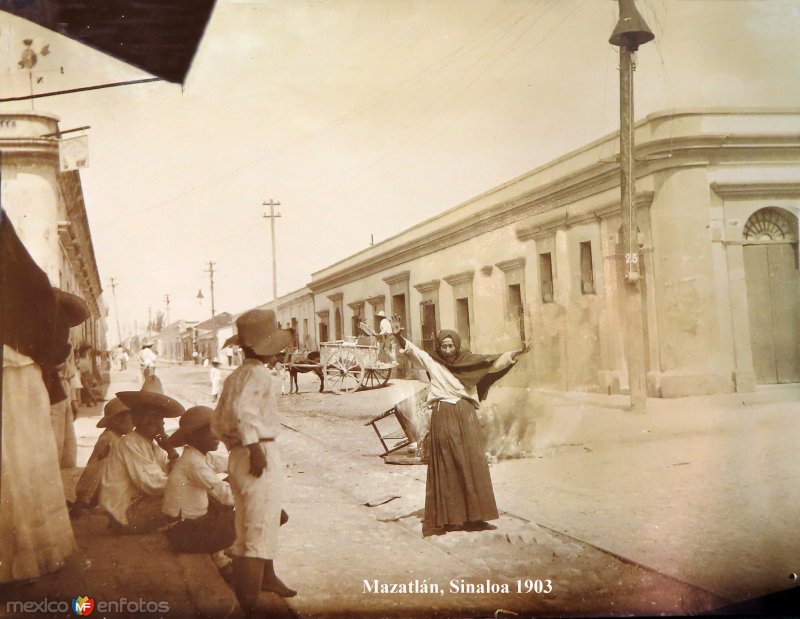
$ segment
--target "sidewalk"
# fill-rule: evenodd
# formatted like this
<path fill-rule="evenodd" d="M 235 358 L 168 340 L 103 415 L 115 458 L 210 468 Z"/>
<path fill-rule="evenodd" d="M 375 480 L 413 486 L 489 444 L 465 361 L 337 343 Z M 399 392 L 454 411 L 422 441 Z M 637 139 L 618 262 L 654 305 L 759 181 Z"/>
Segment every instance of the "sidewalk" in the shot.
<path fill-rule="evenodd" d="M 14 600 L 39 602 L 46 600 L 69 603 L 76 596 L 87 596 L 99 602 L 121 605 L 118 613 L 113 606 L 106 616 L 129 616 L 145 604 L 150 616 L 189 617 L 242 617 L 241 612 L 232 590 L 222 578 L 208 555 L 173 553 L 162 533 L 143 535 L 111 535 L 107 528 L 108 518 L 100 508 L 94 508 L 72 522 L 78 549 L 58 572 L 44 576 L 31 583 L 0 588 L 0 603 Z M 97 437 L 103 431 L 94 426 L 101 417 L 105 401 L 92 408 L 81 407 L 75 426 L 78 444 L 78 466 L 83 467 L 88 459 Z M 116 391 L 139 389 L 141 381 L 137 369 L 112 373 L 106 397 L 113 398 Z M 264 593 L 261 601 L 269 617 L 293 617 L 285 602 L 276 595 Z M 82 468 L 62 470 L 66 497 L 71 501 L 74 497 L 74 489 Z M 168 433 L 177 427 L 177 420 L 168 420 Z M 37 616 L 66 616 L 62 613 L 37 613 Z M 6 604 L 1 604 L 0 616 L 6 615 Z"/>
<path fill-rule="evenodd" d="M 797 582 L 789 577 L 800 572 L 800 541 L 795 522 L 800 509 L 800 466 L 797 455 L 797 441 L 800 436 L 800 385 L 787 385 L 761 389 L 755 393 L 649 401 L 646 415 L 636 415 L 623 410 L 626 398 L 579 394 L 545 394 L 544 412 L 536 420 L 537 449 L 533 457 L 503 462 L 492 469 L 498 503 L 506 511 L 736 602 L 789 588 Z"/>

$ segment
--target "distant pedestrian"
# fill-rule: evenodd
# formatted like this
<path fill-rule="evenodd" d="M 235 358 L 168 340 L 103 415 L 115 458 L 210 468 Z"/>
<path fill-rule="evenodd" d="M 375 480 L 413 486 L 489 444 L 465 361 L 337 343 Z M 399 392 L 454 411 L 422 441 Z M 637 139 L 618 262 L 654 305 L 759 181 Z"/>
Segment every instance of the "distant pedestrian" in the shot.
<path fill-rule="evenodd" d="M 157 354 L 152 350 L 153 342 L 146 340 L 141 346 L 138 357 L 143 380 L 144 381 L 151 376 L 155 376 L 155 370 L 157 358 Z"/>
<path fill-rule="evenodd" d="M 194 365 L 199 365 L 199 355 L 198 351 L 194 350 L 192 353 L 192 357 Z"/>
<path fill-rule="evenodd" d="M 212 367 L 210 371 L 211 393 L 212 402 L 216 403 L 217 402 L 222 388 L 223 378 L 220 366 L 221 365 L 219 360 L 215 359 L 212 363 Z"/>
<path fill-rule="evenodd" d="M 291 330 L 279 330 L 272 310 L 250 310 L 237 319 L 238 343 L 244 351 L 245 361 L 226 380 L 211 423 L 212 431 L 224 441 L 229 450 L 229 479 L 234 494 L 236 514 L 236 540 L 231 549 L 234 559 L 234 586 L 237 598 L 244 612 L 249 615 L 256 614 L 259 590 L 272 591 L 283 597 L 295 596 L 296 592 L 285 585 L 274 572 L 274 559 L 276 554 L 285 476 L 276 439 L 280 428 L 272 375 L 265 363 L 292 343 L 293 336 Z"/>
<path fill-rule="evenodd" d="M 498 355 L 480 355 L 461 348 L 460 336 L 456 332 L 448 330 L 440 331 L 436 338 L 436 351 L 431 355 L 419 348 L 401 335 L 402 328 L 396 321 L 393 330 L 399 346 L 419 369 L 425 369 L 430 377 L 430 387 L 427 401 L 432 410 L 429 433 L 430 449 L 426 483 L 426 496 L 422 531 L 423 536 L 443 534 L 450 530 L 478 531 L 497 528 L 487 522 L 499 517 L 476 412 L 492 384 L 507 373 L 516 362 L 517 357 L 529 349 L 527 343 L 521 350 L 511 351 Z"/>

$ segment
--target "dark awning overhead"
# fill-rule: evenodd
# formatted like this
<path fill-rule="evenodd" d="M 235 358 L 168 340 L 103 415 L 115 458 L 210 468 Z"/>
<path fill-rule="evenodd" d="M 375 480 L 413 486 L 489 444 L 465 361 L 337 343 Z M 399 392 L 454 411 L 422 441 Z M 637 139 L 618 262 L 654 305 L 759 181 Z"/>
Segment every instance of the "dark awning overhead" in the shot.
<path fill-rule="evenodd" d="M 10 0 L 2 3 L 2 10 L 24 18 L 83 43 L 170 82 L 183 83 L 185 79 L 213 8 L 215 0 Z"/>

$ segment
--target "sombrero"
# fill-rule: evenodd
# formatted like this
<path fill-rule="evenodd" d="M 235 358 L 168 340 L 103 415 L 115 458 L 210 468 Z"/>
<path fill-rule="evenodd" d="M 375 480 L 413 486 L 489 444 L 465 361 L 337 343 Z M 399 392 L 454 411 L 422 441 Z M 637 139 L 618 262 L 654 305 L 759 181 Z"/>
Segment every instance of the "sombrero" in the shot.
<path fill-rule="evenodd" d="M 156 414 L 162 417 L 178 417 L 185 412 L 184 407 L 177 401 L 163 393 L 163 388 L 158 377 L 154 376 L 148 376 L 140 391 L 129 391 L 117 392 L 117 397 L 133 412 L 139 412 Z"/>
<path fill-rule="evenodd" d="M 250 310 L 239 317 L 236 322 L 238 334 L 237 344 L 251 349 L 258 356 L 270 356 L 278 354 L 294 341 L 293 331 L 289 329 L 279 329 L 274 311 L 270 310 Z"/>
<path fill-rule="evenodd" d="M 210 425 L 213 412 L 211 408 L 204 406 L 194 406 L 187 410 L 181 417 L 179 423 L 179 429 L 174 432 L 168 439 L 168 445 L 173 448 L 185 445 L 192 433 L 206 426 Z"/>
<path fill-rule="evenodd" d="M 222 346 L 222 348 L 226 348 L 233 345 L 239 346 L 239 334 L 237 333 L 226 339 Z"/>
<path fill-rule="evenodd" d="M 125 412 L 130 412 L 130 410 L 119 398 L 113 398 L 104 406 L 104 416 L 97 422 L 96 427 L 101 428 L 107 427 L 109 421 L 113 417 Z"/>
<path fill-rule="evenodd" d="M 68 326 L 73 327 L 82 324 L 89 316 L 89 312 L 88 307 L 84 300 L 76 295 L 65 292 L 57 288 L 53 287 L 53 291 L 57 302 L 60 315 L 60 320 Z"/>

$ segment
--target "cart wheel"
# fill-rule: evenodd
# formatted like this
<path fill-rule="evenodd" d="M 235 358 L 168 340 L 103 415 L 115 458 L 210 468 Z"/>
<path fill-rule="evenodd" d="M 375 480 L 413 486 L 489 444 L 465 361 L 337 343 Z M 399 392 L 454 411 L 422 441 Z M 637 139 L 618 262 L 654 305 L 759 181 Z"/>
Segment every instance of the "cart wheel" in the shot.
<path fill-rule="evenodd" d="M 354 348 L 340 348 L 330 356 L 324 369 L 325 373 L 325 381 L 326 387 L 337 393 L 346 393 L 353 392 L 359 388 L 364 378 L 364 369 L 357 356 Z"/>
<path fill-rule="evenodd" d="M 388 368 L 367 368 L 365 371 L 362 387 L 365 389 L 371 389 L 385 386 L 388 382 L 392 372 L 392 367 Z"/>

